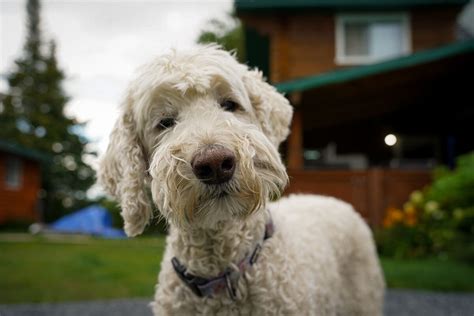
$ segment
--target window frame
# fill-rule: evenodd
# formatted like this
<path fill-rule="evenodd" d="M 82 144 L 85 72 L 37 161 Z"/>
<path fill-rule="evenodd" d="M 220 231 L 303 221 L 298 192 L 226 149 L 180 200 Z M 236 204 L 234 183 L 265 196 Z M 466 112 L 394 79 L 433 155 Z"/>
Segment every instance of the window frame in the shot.
<path fill-rule="evenodd" d="M 410 14 L 407 12 L 399 12 L 395 13 L 341 13 L 337 14 L 335 24 L 336 22 L 336 32 L 335 47 L 336 54 L 335 59 L 335 63 L 339 65 L 355 65 L 368 64 L 383 61 L 385 58 L 376 58 L 369 56 L 349 56 L 345 55 L 345 35 L 344 24 L 347 22 L 364 22 L 371 23 L 379 21 L 396 20 L 400 20 L 402 39 L 402 52 L 399 57 L 410 54 L 412 52 L 411 37 L 411 31 Z"/>
<path fill-rule="evenodd" d="M 23 159 L 15 156 L 7 156 L 5 160 L 5 169 L 4 184 L 6 189 L 13 190 L 18 190 L 22 189 L 23 185 L 24 168 L 24 164 Z M 9 172 L 14 172 L 13 181 L 9 176 Z"/>

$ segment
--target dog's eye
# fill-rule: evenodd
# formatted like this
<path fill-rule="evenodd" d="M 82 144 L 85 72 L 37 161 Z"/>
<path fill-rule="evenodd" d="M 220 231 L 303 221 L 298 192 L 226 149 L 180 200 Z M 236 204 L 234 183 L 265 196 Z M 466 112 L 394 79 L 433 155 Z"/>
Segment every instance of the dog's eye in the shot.
<path fill-rule="evenodd" d="M 220 105 L 225 111 L 234 112 L 239 108 L 239 105 L 235 102 L 231 100 L 224 100 Z"/>
<path fill-rule="evenodd" d="M 161 120 L 160 121 L 157 127 L 161 129 L 166 129 L 171 127 L 175 125 L 176 122 L 174 118 L 165 118 Z"/>

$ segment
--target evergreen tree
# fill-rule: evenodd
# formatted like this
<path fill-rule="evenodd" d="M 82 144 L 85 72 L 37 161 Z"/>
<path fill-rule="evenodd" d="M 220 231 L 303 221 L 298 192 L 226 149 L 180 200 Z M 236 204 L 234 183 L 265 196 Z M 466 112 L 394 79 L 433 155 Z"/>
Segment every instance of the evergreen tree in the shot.
<path fill-rule="evenodd" d="M 245 48 L 244 31 L 241 22 L 235 14 L 228 14 L 228 20 L 213 19 L 209 21 L 207 26 L 200 34 L 196 42 L 203 44 L 210 43 L 216 43 L 222 46 L 226 51 L 235 51 L 240 62 L 245 62 L 246 55 Z"/>
<path fill-rule="evenodd" d="M 43 190 L 42 194 L 45 220 L 51 220 L 69 211 L 82 206 L 86 203 L 86 192 L 95 180 L 94 170 L 83 161 L 84 155 L 95 154 L 87 151 L 87 139 L 82 135 L 83 125 L 78 123 L 74 118 L 67 117 L 64 113 L 64 108 L 69 99 L 62 87 L 65 76 L 62 70 L 58 67 L 56 56 L 56 42 L 50 41 L 46 46 L 41 37 L 40 26 L 40 5 L 39 0 L 27 0 L 27 37 L 22 56 L 16 60 L 14 70 L 7 76 L 9 91 L 3 101 L 2 111 L 0 115 L 0 139 L 4 139 L 47 153 L 51 156 L 51 162 L 42 167 Z"/>

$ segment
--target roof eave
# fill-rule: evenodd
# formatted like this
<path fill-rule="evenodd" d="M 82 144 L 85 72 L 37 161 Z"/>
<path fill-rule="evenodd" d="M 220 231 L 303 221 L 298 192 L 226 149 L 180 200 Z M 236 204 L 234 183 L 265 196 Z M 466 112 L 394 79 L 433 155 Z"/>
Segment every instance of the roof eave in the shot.
<path fill-rule="evenodd" d="M 275 84 L 276 88 L 281 92 L 286 93 L 299 92 L 311 89 L 314 89 L 334 84 L 346 82 L 369 76 L 406 68 L 431 62 L 445 58 L 471 52 L 474 52 L 474 40 L 471 40 L 463 42 L 457 43 L 430 50 L 420 52 L 407 56 L 375 64 L 364 66 L 360 66 L 316 75 L 297 79 Z"/>
<path fill-rule="evenodd" d="M 43 163 L 51 163 L 51 157 L 48 155 L 43 153 L 36 150 L 25 148 L 19 145 L 9 142 L 0 139 L 0 152 L 5 152 L 9 154 L 15 155 Z"/>
<path fill-rule="evenodd" d="M 281 2 L 275 1 L 258 0 L 260 1 L 234 1 L 234 8 L 238 14 L 239 13 L 253 12 L 264 13 L 270 11 L 293 10 L 311 9 L 332 10 L 378 10 L 382 9 L 387 10 L 395 10 L 411 8 L 432 7 L 461 6 L 467 4 L 470 0 L 441 0 L 437 1 L 417 0 L 397 0 L 399 1 L 390 0 L 382 1 L 384 0 L 375 1 L 369 0 L 356 3 L 353 1 L 335 1 L 331 0 L 309 1 L 305 0 Z"/>

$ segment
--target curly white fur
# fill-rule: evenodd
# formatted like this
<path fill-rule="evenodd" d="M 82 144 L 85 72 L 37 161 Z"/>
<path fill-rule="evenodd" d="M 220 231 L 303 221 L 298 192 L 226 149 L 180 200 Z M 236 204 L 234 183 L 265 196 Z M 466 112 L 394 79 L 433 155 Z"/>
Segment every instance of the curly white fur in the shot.
<path fill-rule="evenodd" d="M 233 56 L 213 46 L 206 46 L 187 52 L 174 52 L 160 57 L 141 68 L 137 77 L 130 86 L 122 108 L 123 112 L 111 135 L 110 144 L 101 164 L 99 178 L 107 190 L 120 201 L 127 234 L 133 236 L 141 233 L 152 216 L 152 201 L 171 227 L 154 302 L 152 306 L 156 315 L 272 315 L 276 314 L 307 315 L 381 315 L 384 290 L 384 283 L 369 228 L 350 205 L 332 198 L 313 196 L 291 196 L 273 204 L 268 202 L 279 197 L 288 182 L 288 177 L 277 150 L 279 145 L 288 135 L 292 109 L 286 98 L 265 82 L 260 73 L 236 62 Z M 190 273 L 203 277 L 217 276 L 228 267 L 234 267 L 261 241 L 269 215 L 268 208 L 276 226 L 276 234 L 264 243 L 258 262 L 239 279 L 237 286 L 237 300 L 231 300 L 224 291 L 211 298 L 199 298 L 178 278 L 171 265 L 171 257 L 178 257 Z M 236 167 L 233 179 L 222 185 L 205 185 L 192 172 L 191 159 L 206 146 L 215 144 L 230 149 L 236 156 Z M 219 106 L 224 100 L 232 100 L 240 106 L 235 112 L 227 112 Z M 162 120 L 173 118 L 176 124 L 167 128 L 159 127 Z"/>

